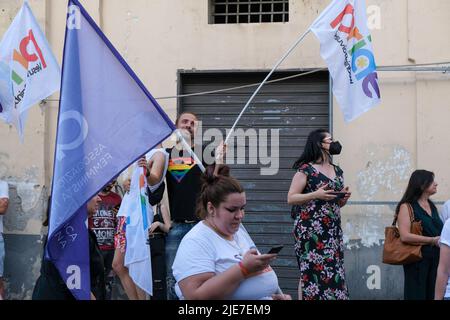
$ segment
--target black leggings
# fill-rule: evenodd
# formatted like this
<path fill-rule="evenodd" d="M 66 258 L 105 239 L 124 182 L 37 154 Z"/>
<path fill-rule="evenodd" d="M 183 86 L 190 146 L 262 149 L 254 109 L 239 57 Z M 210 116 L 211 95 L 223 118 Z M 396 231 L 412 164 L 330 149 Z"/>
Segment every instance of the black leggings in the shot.
<path fill-rule="evenodd" d="M 167 300 L 166 291 L 166 273 L 165 250 L 165 235 L 156 235 L 152 238 L 150 238 L 151 260 L 152 266 L 153 288 L 153 296 L 150 298 L 153 300 Z"/>

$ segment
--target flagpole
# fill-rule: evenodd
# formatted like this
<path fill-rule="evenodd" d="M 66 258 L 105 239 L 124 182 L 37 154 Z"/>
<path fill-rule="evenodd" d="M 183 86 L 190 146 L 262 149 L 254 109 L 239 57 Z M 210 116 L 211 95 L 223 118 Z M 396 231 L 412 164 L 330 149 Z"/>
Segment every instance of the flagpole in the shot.
<path fill-rule="evenodd" d="M 197 156 L 190 146 L 186 141 L 180 131 L 178 129 L 175 131 L 179 141 L 182 143 L 184 149 L 188 151 L 191 156 L 195 161 L 196 163 L 203 173 L 205 173 L 206 170 L 202 163 Z"/>
<path fill-rule="evenodd" d="M 278 67 L 289 55 L 295 48 L 306 36 L 310 31 L 311 31 L 309 27 L 296 41 L 280 59 L 275 65 L 266 77 L 261 83 L 247 102 L 234 123 L 227 136 L 224 143 L 226 144 L 233 132 L 235 127 L 253 99 L 259 91 L 263 85 L 264 85 L 273 73 Z"/>

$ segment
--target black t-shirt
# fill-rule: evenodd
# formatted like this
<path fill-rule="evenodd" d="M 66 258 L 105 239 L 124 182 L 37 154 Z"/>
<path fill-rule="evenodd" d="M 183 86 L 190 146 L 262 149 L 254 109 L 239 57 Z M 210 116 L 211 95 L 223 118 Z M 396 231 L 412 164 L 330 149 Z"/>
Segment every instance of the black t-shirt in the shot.
<path fill-rule="evenodd" d="M 202 171 L 187 151 L 176 152 L 179 150 L 172 148 L 166 150 L 169 154 L 169 163 L 166 178 L 170 211 L 172 220 L 181 220 L 198 221 L 198 218 L 195 213 L 196 203 L 201 187 L 201 179 Z M 200 147 L 203 153 L 204 147 Z"/>
<path fill-rule="evenodd" d="M 88 229 L 89 235 L 90 266 L 90 272 L 91 292 L 93 293 L 97 300 L 105 300 L 106 295 L 105 272 L 105 266 L 103 256 L 100 248 L 99 247 L 95 233 L 92 230 Z"/>

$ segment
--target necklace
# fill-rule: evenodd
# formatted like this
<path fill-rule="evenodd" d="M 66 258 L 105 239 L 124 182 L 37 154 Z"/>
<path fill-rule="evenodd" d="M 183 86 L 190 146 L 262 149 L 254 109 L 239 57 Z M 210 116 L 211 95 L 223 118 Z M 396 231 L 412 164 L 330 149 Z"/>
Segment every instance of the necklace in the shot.
<path fill-rule="evenodd" d="M 222 238 L 232 247 L 238 251 L 240 256 L 242 257 L 244 253 L 243 251 L 245 251 L 243 249 L 237 240 L 234 234 L 233 236 L 232 234 L 231 239 L 230 239 L 217 228 L 213 223 L 208 220 L 206 220 L 205 218 L 204 223 L 209 227 Z"/>
<path fill-rule="evenodd" d="M 230 239 L 216 227 L 214 223 L 210 222 L 210 221 L 205 219 L 204 221 L 207 226 L 209 227 L 220 236 L 225 239 L 225 240 L 230 241 Z"/>
<path fill-rule="evenodd" d="M 239 256 L 242 257 L 243 257 L 244 253 L 244 251 L 243 249 L 235 238 L 233 236 L 233 240 L 228 240 L 227 243 L 229 243 L 235 250 L 236 248 L 239 253 Z"/>

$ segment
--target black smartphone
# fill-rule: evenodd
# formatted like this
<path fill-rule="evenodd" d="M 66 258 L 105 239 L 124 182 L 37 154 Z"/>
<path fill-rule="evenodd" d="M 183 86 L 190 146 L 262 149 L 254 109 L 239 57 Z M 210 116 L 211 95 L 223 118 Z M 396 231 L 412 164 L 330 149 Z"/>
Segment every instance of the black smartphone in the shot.
<path fill-rule="evenodd" d="M 274 246 L 266 253 L 269 254 L 277 254 L 282 250 L 284 246 L 282 245 L 278 245 L 280 246 Z"/>
<path fill-rule="evenodd" d="M 336 199 L 343 199 L 345 197 L 346 193 L 347 192 L 332 192 L 331 194 L 335 195 L 336 197 Z"/>

